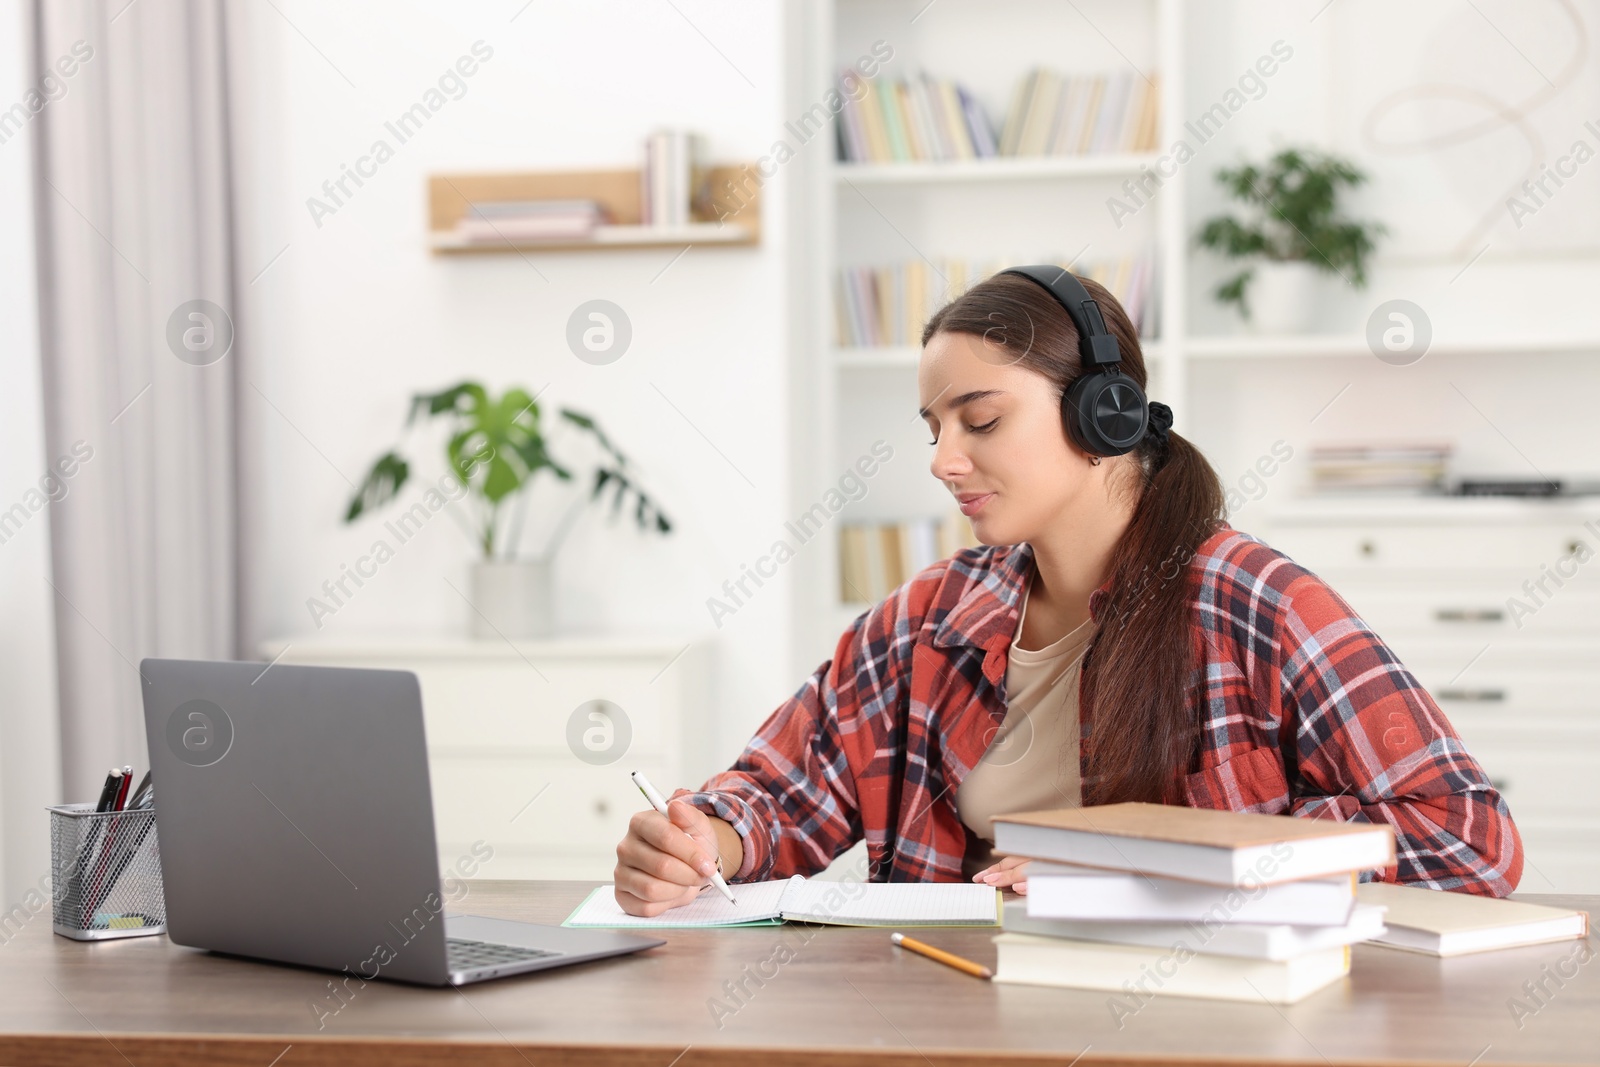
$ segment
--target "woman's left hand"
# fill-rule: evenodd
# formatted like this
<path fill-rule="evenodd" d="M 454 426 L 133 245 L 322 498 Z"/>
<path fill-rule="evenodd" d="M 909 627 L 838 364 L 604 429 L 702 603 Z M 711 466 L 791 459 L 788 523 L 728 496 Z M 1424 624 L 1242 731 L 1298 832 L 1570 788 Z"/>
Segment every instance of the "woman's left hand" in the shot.
<path fill-rule="evenodd" d="M 1026 873 L 1027 857 L 1009 856 L 974 874 L 972 881 L 1001 888 L 1010 888 L 1021 895 L 1027 892 Z"/>

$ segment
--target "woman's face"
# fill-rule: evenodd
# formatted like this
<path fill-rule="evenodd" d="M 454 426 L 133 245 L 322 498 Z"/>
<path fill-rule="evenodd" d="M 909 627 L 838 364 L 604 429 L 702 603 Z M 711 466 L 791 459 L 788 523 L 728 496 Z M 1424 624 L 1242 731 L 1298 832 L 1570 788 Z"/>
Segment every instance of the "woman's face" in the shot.
<path fill-rule="evenodd" d="M 919 406 L 934 441 L 930 470 L 956 498 L 982 544 L 1010 544 L 1035 540 L 1063 514 L 1082 505 L 1092 483 L 1102 482 L 1087 455 L 1070 442 L 1062 425 L 1056 388 L 1039 373 L 1016 364 L 1014 354 L 973 334 L 940 332 L 925 345 L 918 368 Z"/>

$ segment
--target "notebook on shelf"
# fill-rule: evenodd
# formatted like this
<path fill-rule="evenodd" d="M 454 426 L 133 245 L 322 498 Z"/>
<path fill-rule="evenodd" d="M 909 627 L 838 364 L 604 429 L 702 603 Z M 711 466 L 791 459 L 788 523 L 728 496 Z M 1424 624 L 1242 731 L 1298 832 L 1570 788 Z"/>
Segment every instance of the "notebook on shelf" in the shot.
<path fill-rule="evenodd" d="M 1359 903 L 1385 906 L 1387 932 L 1373 940 L 1380 945 L 1439 956 L 1452 956 L 1485 951 L 1577 939 L 1588 935 L 1587 912 L 1465 893 L 1386 883 L 1364 883 L 1356 889 Z"/>
<path fill-rule="evenodd" d="M 631 927 L 680 928 L 776 925 L 786 922 L 807 922 L 854 926 L 999 926 L 1001 891 L 991 886 L 965 883 L 870 883 L 812 880 L 796 874 L 788 879 L 730 885 L 738 904 L 731 904 L 714 889 L 708 888 L 690 903 L 651 918 L 629 915 L 616 903 L 613 884 L 596 887 L 562 924 L 573 927 Z"/>
<path fill-rule="evenodd" d="M 1113 870 L 1141 872 L 1218 885 L 1273 884 L 1389 866 L 1395 863 L 1394 830 L 1385 825 L 1130 802 L 1108 805 L 999 815 L 994 817 L 995 852 Z"/>

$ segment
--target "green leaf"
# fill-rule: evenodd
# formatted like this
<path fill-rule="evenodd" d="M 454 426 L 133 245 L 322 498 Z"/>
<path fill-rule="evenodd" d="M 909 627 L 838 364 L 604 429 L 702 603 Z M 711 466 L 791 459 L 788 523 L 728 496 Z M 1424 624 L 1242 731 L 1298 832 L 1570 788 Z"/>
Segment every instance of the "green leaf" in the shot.
<path fill-rule="evenodd" d="M 408 480 L 409 467 L 406 461 L 392 450 L 377 460 L 350 501 L 344 519 L 346 523 L 352 522 L 365 512 L 381 506 L 393 498 Z"/>

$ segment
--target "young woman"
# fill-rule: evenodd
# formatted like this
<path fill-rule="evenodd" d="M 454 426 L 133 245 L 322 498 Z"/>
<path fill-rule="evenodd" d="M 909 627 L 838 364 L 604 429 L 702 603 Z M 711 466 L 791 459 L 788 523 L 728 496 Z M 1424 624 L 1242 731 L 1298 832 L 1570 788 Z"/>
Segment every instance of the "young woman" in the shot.
<path fill-rule="evenodd" d="M 1361 876 L 1501 897 L 1518 885 L 1523 847 L 1507 806 L 1428 693 L 1350 607 L 1316 575 L 1224 521 L 1224 494 L 1216 473 L 1194 445 L 1170 430 L 1171 410 L 1153 403 L 1121 455 L 1073 422 L 1069 387 L 1086 376 L 1078 325 L 1044 279 L 1004 272 L 969 289 L 927 322 L 918 377 L 920 410 L 932 434 L 931 470 L 960 504 L 982 545 L 929 567 L 854 622 L 816 673 L 769 717 L 732 768 L 669 800 L 669 816 L 640 811 L 617 849 L 616 896 L 624 911 L 649 917 L 693 900 L 718 868 L 733 882 L 815 873 L 864 836 L 871 881 L 968 880 L 1025 891 L 1026 860 L 991 856 L 994 814 L 1134 800 L 1392 825 L 1397 837 L 1397 865 Z M 1117 344 L 1123 372 L 1143 390 L 1147 377 L 1137 335 L 1121 305 L 1099 284 L 1079 278 Z M 1101 331 L 1075 302 L 1092 338 Z"/>

